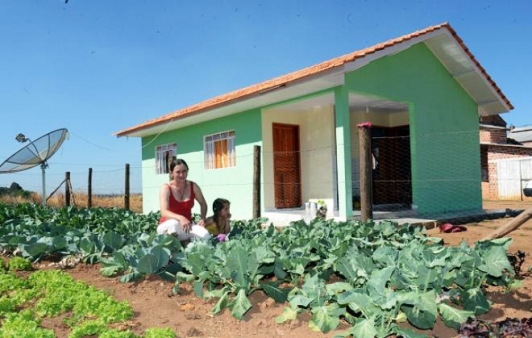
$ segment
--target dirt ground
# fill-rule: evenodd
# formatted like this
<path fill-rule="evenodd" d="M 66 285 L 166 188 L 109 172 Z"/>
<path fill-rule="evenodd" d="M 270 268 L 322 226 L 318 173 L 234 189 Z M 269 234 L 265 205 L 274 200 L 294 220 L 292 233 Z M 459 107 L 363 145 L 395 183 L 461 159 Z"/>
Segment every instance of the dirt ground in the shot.
<path fill-rule="evenodd" d="M 326 334 L 313 332 L 308 327 L 308 315 L 300 316 L 299 320 L 286 324 L 275 324 L 275 318 L 283 312 L 283 304 L 276 304 L 259 291 L 250 296 L 253 306 L 242 321 L 233 318 L 227 309 L 215 316 L 209 314 L 215 301 L 204 301 L 196 297 L 190 287 L 178 295 L 171 295 L 172 283 L 153 278 L 133 284 L 122 284 L 115 278 L 105 278 L 98 273 L 99 266 L 80 265 L 67 271 L 76 279 L 82 280 L 108 292 L 119 300 L 127 300 L 132 306 L 135 312 L 135 319 L 126 325 L 137 334 L 141 334 L 148 327 L 169 327 L 176 331 L 179 338 L 190 337 L 215 337 L 219 338 L 232 337 L 292 337 L 297 338 L 310 337 L 330 337 L 348 327 L 343 325 L 338 331 Z M 507 318 L 530 318 L 532 313 L 532 277 L 529 273 L 524 279 L 523 286 L 516 291 L 506 294 L 495 288 L 489 290 L 489 298 L 492 303 L 492 310 L 480 318 L 494 321 Z M 429 234 L 443 238 L 446 244 L 455 245 L 464 240 L 472 245 L 481 238 L 513 219 L 509 217 L 466 224 L 468 231 L 448 234 L 438 232 L 437 228 L 428 230 Z M 514 239 L 509 251 L 513 253 L 519 250 L 526 252 L 526 260 L 522 267 L 523 272 L 532 267 L 531 245 L 532 233 L 532 220 L 529 220 L 517 230 L 509 234 Z M 531 202 L 485 202 L 484 209 L 502 209 L 523 210 L 532 206 Z M 439 321 L 432 331 L 423 331 L 428 337 L 456 337 L 456 332 L 446 327 Z M 58 337 L 67 337 L 67 330 L 59 323 L 49 323 L 54 328 Z"/>

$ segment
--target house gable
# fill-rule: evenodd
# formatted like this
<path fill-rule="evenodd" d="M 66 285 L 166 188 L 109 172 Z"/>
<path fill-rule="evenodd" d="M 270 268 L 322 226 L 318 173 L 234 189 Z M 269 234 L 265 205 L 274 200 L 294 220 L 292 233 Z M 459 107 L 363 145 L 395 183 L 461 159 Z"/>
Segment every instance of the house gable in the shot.
<path fill-rule="evenodd" d="M 376 95 L 384 99 L 408 103 L 411 141 L 412 175 L 414 203 L 423 214 L 442 210 L 481 209 L 480 170 L 480 157 L 478 149 L 479 139 L 477 104 L 451 76 L 447 70 L 424 44 L 418 44 L 405 51 L 376 60 L 366 66 L 346 75 L 346 86 L 351 93 Z M 438 191 L 434 191 L 435 177 L 438 181 Z"/>

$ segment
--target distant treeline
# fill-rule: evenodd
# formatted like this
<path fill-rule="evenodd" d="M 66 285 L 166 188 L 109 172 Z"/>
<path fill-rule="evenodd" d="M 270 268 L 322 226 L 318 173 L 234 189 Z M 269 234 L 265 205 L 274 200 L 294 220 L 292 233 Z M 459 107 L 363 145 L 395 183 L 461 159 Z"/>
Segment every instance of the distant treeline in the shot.
<path fill-rule="evenodd" d="M 24 190 L 18 183 L 14 182 L 10 185 L 10 187 L 9 188 L 5 187 L 0 187 L 0 196 L 8 195 L 11 196 L 19 196 L 25 198 L 29 198 L 32 192 Z"/>

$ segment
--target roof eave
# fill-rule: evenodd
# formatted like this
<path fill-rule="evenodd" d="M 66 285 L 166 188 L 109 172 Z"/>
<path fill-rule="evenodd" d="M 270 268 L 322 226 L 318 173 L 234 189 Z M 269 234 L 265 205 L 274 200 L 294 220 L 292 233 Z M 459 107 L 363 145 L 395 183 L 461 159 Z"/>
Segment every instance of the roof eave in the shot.
<path fill-rule="evenodd" d="M 131 128 L 125 129 L 114 134 L 118 137 L 143 137 L 161 133 L 167 130 L 171 130 L 198 123 L 203 120 L 212 119 L 207 117 L 201 118 L 206 112 L 210 112 L 217 118 L 230 114 L 226 111 L 245 111 L 274 104 L 283 101 L 288 100 L 343 85 L 345 71 L 342 64 L 327 69 L 318 74 L 316 73 L 304 77 L 281 83 L 275 86 L 270 86 L 259 91 L 251 92 L 245 95 L 239 95 L 234 99 L 222 100 L 218 102 L 199 109 L 195 109 L 195 105 L 149 121 Z M 204 101 L 198 105 L 203 104 L 208 101 Z M 224 97 L 232 93 L 223 95 Z M 215 100 L 219 97 L 217 97 L 211 100 Z"/>
<path fill-rule="evenodd" d="M 213 98 L 121 131 L 114 134 L 118 137 L 128 136 L 137 137 L 142 137 L 160 133 L 164 128 L 160 125 L 169 124 L 177 121 L 190 120 L 201 114 L 229 107 L 235 107 L 244 102 L 258 101 L 265 95 L 286 91 L 295 84 L 299 84 L 339 72 L 345 73 L 361 67 L 375 59 L 402 51 L 417 43 L 424 42 L 460 84 L 478 104 L 478 114 L 483 115 L 493 115 L 510 111 L 513 107 L 509 101 L 480 64 L 470 52 L 451 26 L 447 23 L 443 23 L 365 49 L 344 55 L 261 83 L 247 87 L 222 95 Z"/>

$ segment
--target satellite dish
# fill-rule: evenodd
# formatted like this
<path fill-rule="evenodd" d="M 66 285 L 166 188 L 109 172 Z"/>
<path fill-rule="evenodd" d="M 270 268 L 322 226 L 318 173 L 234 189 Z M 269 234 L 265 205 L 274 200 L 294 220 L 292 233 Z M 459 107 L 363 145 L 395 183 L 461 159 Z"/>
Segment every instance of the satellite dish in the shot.
<path fill-rule="evenodd" d="M 13 173 L 29 169 L 39 165 L 41 166 L 42 174 L 42 204 L 44 205 L 46 201 L 45 169 L 48 167 L 47 160 L 56 153 L 68 135 L 68 129 L 62 128 L 51 132 L 42 136 L 34 141 L 32 141 L 23 134 L 19 134 L 16 136 L 16 140 L 22 143 L 29 141 L 30 143 L 16 152 L 0 165 L 0 174 L 5 173 Z"/>

